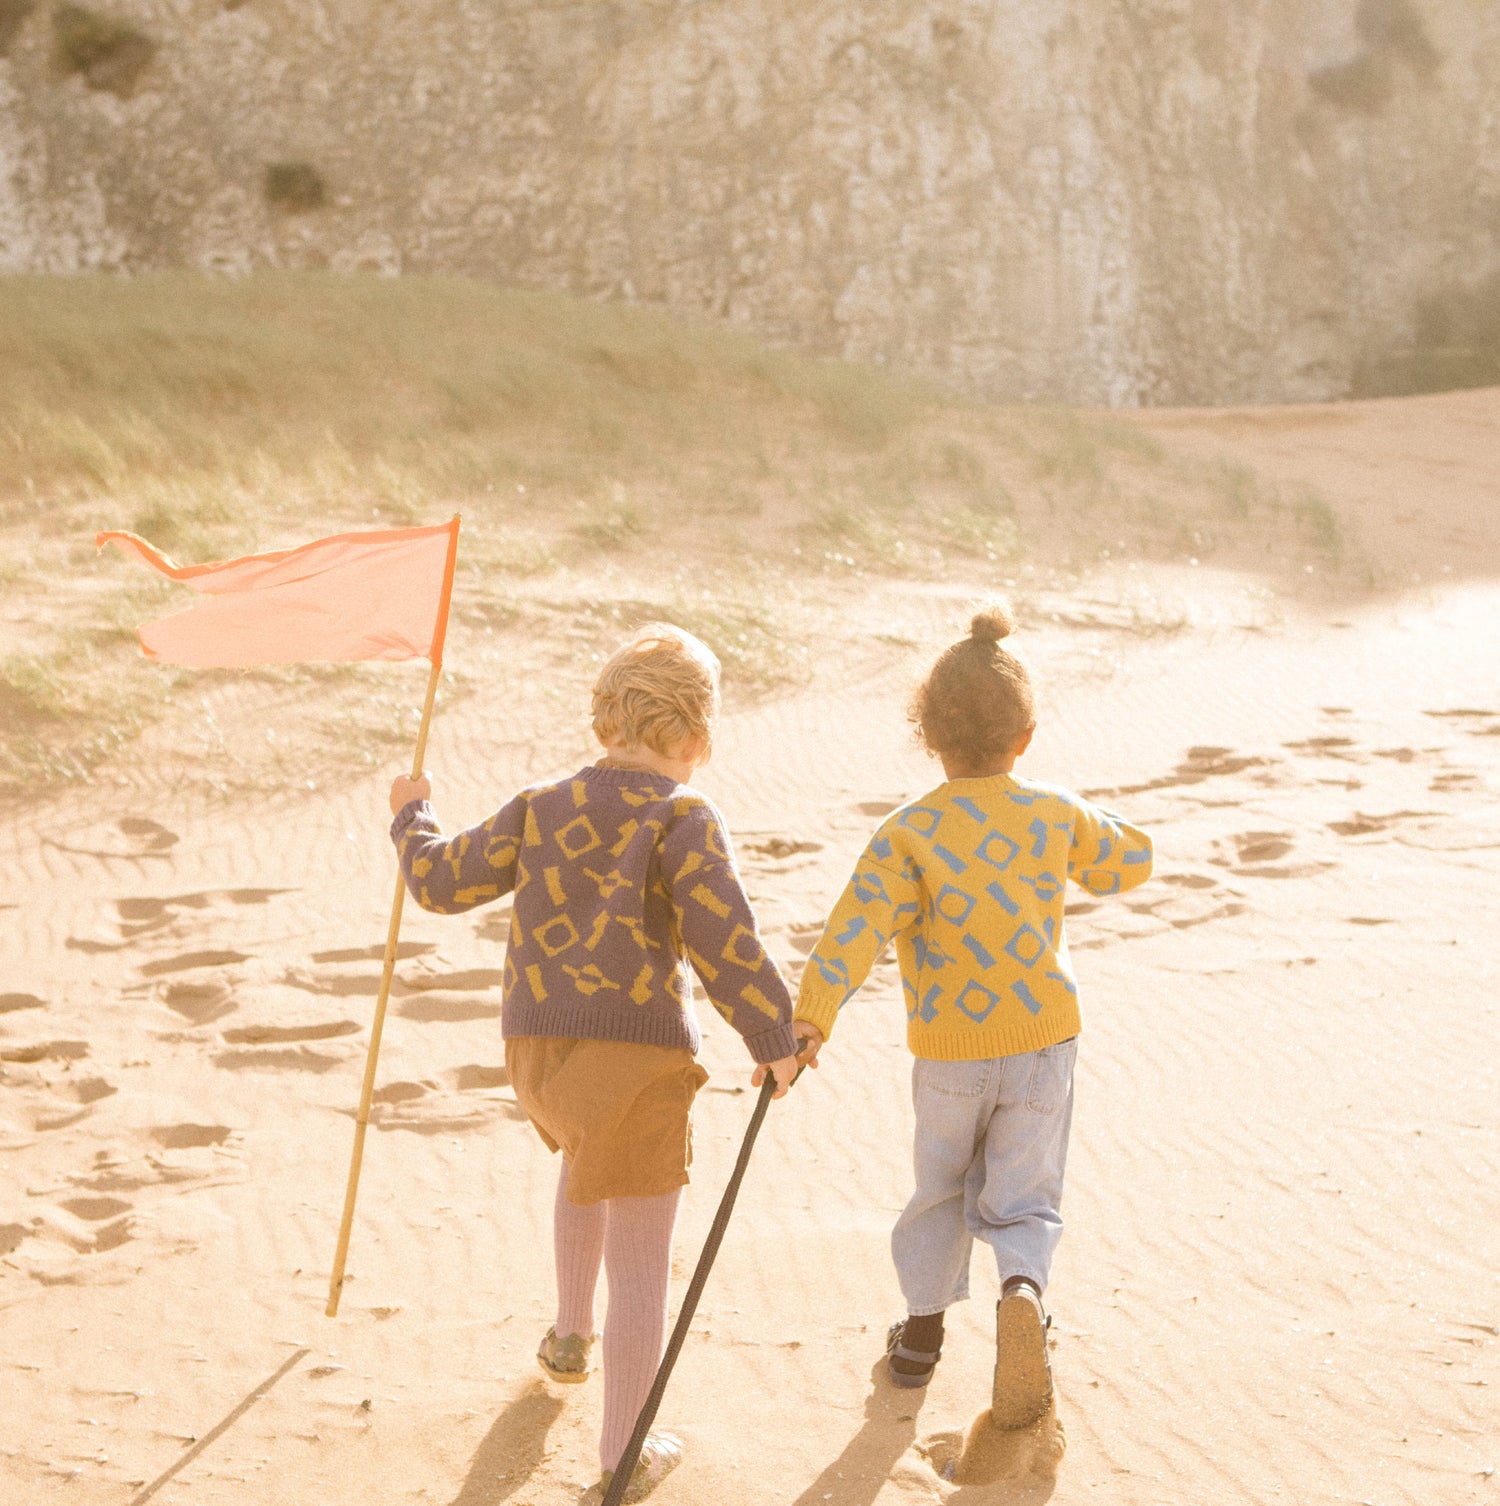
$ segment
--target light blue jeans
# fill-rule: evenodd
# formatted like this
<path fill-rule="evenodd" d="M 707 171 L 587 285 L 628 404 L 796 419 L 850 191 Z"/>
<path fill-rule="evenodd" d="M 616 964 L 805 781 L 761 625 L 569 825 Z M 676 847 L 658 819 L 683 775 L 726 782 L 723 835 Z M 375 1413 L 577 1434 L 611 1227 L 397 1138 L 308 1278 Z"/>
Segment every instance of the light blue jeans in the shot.
<path fill-rule="evenodd" d="M 969 1296 L 969 1266 L 973 1240 L 982 1240 L 994 1250 L 1000 1280 L 1023 1275 L 1045 1290 L 1055 1247 L 1062 1231 L 1060 1205 L 1073 1105 L 1073 1076 L 1077 1037 L 1035 1052 L 964 1062 L 916 1059 L 913 1070 L 916 1188 L 892 1233 L 892 1252 L 909 1315 L 932 1315 Z"/>

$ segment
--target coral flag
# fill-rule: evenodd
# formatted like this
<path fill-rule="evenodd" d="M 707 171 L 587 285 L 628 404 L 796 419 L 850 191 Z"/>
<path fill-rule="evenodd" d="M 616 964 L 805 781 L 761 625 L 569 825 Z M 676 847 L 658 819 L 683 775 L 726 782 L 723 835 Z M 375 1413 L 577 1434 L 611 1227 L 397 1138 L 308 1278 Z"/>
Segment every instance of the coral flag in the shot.
<path fill-rule="evenodd" d="M 105 531 L 95 537 L 99 549 L 111 541 L 161 574 L 210 598 L 139 630 L 143 653 L 162 662 L 195 667 L 243 667 L 282 663 L 426 658 L 440 664 L 451 596 L 460 519 L 442 525 L 335 535 L 289 550 L 181 567 L 133 533 Z"/>

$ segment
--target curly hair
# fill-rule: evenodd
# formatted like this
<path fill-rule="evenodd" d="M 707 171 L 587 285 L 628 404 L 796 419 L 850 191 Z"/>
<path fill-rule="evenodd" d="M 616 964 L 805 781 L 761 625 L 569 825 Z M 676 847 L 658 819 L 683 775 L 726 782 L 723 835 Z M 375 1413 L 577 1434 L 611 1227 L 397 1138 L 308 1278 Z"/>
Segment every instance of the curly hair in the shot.
<path fill-rule="evenodd" d="M 951 757 L 970 767 L 978 767 L 1008 752 L 1035 723 L 1031 678 L 1022 662 L 1000 644 L 1015 629 L 1015 620 L 1007 605 L 999 601 L 990 603 L 973 617 L 969 636 L 942 652 L 917 692 L 908 713 L 922 745 L 935 755 Z"/>
<path fill-rule="evenodd" d="M 713 651 L 696 636 L 670 624 L 652 623 L 642 628 L 606 661 L 593 688 L 591 726 L 604 746 L 641 745 L 669 757 L 689 738 L 696 736 L 704 739 L 706 754 L 711 745 L 719 708 L 720 663 Z"/>

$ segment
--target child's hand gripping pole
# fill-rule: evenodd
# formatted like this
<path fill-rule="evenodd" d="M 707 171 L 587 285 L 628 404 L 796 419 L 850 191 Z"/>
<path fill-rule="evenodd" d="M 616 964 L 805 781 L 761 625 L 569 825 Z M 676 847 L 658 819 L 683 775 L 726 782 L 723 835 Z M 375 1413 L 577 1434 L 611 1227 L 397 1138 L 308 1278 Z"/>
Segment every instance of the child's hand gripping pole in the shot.
<path fill-rule="evenodd" d="M 772 1098 L 783 1096 L 806 1068 L 799 1064 L 787 1087 L 780 1087 L 774 1070 L 784 1062 L 777 1062 L 756 1070 L 761 1089 L 732 1174 L 727 1185 L 684 1298 L 656 1376 L 600 1506 L 621 1506 L 644 1443 L 656 1415 L 727 1227 L 752 1150 Z M 799 1057 L 783 1059 L 796 1066 Z M 799 1056 L 804 1042 L 799 1042 Z"/>

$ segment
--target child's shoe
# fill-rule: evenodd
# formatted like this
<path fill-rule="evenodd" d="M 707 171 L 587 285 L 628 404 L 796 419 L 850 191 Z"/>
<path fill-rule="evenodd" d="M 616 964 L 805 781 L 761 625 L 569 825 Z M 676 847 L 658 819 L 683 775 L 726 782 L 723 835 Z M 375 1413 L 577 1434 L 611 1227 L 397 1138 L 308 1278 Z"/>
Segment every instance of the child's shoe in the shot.
<path fill-rule="evenodd" d="M 892 1324 L 886 1334 L 887 1373 L 896 1386 L 909 1389 L 925 1387 L 931 1379 L 942 1352 L 944 1313 L 918 1317 L 908 1317 Z M 912 1341 L 910 1348 L 906 1343 L 909 1335 Z"/>
<path fill-rule="evenodd" d="M 1021 1281 L 1008 1286 L 997 1305 L 997 1351 L 992 1400 L 992 1420 L 997 1429 L 1010 1430 L 1025 1428 L 1042 1417 L 1051 1403 L 1053 1390 L 1046 1343 L 1050 1319 L 1043 1310 L 1039 1293 L 1029 1282 Z"/>
<path fill-rule="evenodd" d="M 549 1378 L 564 1384 L 582 1384 L 590 1373 L 590 1354 L 595 1340 L 573 1333 L 560 1339 L 556 1336 L 555 1327 L 550 1327 L 537 1350 L 537 1360 L 540 1367 Z"/>
<path fill-rule="evenodd" d="M 669 1433 L 649 1432 L 646 1437 L 622 1501 L 630 1506 L 645 1499 L 666 1476 L 683 1461 L 683 1445 L 677 1437 Z M 612 1484 L 614 1471 L 603 1471 L 597 1487 L 601 1501 Z"/>

